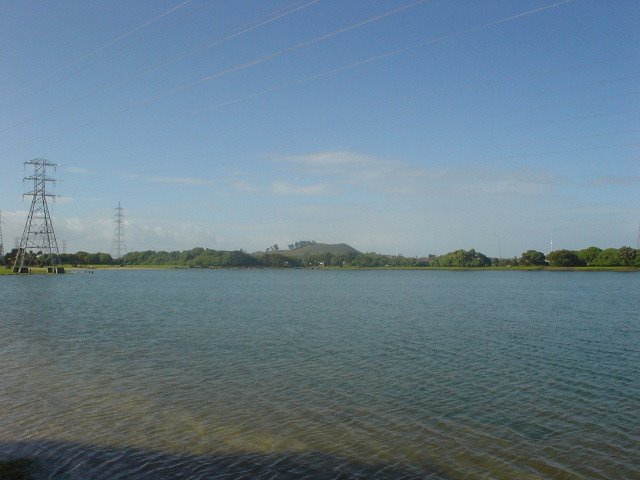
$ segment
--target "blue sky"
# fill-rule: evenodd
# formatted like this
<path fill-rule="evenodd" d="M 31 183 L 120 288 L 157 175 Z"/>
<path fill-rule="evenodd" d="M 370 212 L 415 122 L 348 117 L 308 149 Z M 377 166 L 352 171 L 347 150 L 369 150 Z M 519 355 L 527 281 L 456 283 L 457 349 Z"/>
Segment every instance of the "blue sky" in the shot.
<path fill-rule="evenodd" d="M 0 207 L 5 245 L 10 248 L 23 229 L 29 199 L 23 201 L 23 162 L 40 156 L 61 164 L 54 192 L 62 196 L 50 207 L 60 245 L 66 240 L 67 250 L 110 251 L 114 234 L 113 215 L 119 201 L 125 209 L 125 233 L 128 250 L 179 250 L 197 246 L 254 251 L 307 239 L 330 243 L 346 242 L 361 250 L 417 256 L 471 247 L 491 256 L 513 256 L 531 248 L 548 253 L 552 236 L 554 249 L 636 245 L 640 216 L 640 2 L 526 0 L 508 1 L 165 0 L 136 2 L 110 1 L 16 1 L 0 3 Z"/>

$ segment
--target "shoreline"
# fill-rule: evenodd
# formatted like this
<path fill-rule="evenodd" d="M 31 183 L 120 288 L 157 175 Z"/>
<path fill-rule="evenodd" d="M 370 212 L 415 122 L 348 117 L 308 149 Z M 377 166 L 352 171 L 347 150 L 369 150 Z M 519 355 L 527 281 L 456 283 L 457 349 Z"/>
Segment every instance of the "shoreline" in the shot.
<path fill-rule="evenodd" d="M 163 270 L 169 271 L 182 270 L 319 270 L 342 271 L 396 271 L 405 270 L 428 271 L 493 271 L 498 272 L 519 271 L 542 272 L 640 272 L 640 267 L 553 267 L 549 266 L 511 267 L 351 267 L 336 267 L 332 266 L 324 267 L 301 267 L 287 268 L 253 267 L 223 267 L 219 266 L 197 267 L 158 265 L 140 265 L 124 266 L 96 265 L 88 267 L 76 267 L 64 266 L 67 274 L 92 273 L 99 270 L 120 271 Z M 45 268 L 33 267 L 33 272 L 27 275 L 54 275 L 48 273 Z M 0 275 L 13 275 L 11 269 L 0 268 Z"/>

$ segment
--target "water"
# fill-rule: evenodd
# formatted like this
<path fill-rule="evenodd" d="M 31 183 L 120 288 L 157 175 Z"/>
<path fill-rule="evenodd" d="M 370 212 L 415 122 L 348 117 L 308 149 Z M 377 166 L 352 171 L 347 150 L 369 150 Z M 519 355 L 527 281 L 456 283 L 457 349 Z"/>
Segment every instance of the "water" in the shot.
<path fill-rule="evenodd" d="M 298 478 L 567 478 L 640 479 L 640 273 L 571 272 L 319 271 L 178 270 L 174 271 L 100 271 L 92 275 L 0 277 L 2 304 L 0 331 L 0 459 L 31 457 L 37 477 L 54 479 Z"/>

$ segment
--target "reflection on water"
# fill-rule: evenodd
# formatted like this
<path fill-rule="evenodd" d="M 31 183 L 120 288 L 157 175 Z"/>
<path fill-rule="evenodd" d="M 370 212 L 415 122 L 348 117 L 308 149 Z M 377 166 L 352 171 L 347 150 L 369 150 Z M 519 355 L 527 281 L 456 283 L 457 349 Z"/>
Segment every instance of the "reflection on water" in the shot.
<path fill-rule="evenodd" d="M 531 272 L 149 271 L 104 271 L 90 277 L 0 277 L 4 303 L 0 334 L 0 458 L 36 457 L 42 477 L 67 478 L 248 478 L 452 478 L 491 476 L 497 478 L 632 478 L 640 468 L 637 449 L 640 438 L 640 274 Z"/>

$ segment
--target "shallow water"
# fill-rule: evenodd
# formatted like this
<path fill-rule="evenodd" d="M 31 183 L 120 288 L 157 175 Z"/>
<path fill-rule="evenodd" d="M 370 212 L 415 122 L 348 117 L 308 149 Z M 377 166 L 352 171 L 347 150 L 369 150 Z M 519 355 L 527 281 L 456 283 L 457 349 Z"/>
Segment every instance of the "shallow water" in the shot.
<path fill-rule="evenodd" d="M 0 325 L 0 458 L 33 457 L 41 478 L 502 478 L 640 478 L 640 273 L 584 272 L 214 270 L 178 271 L 99 271 L 93 275 L 0 277 L 3 304 Z"/>

